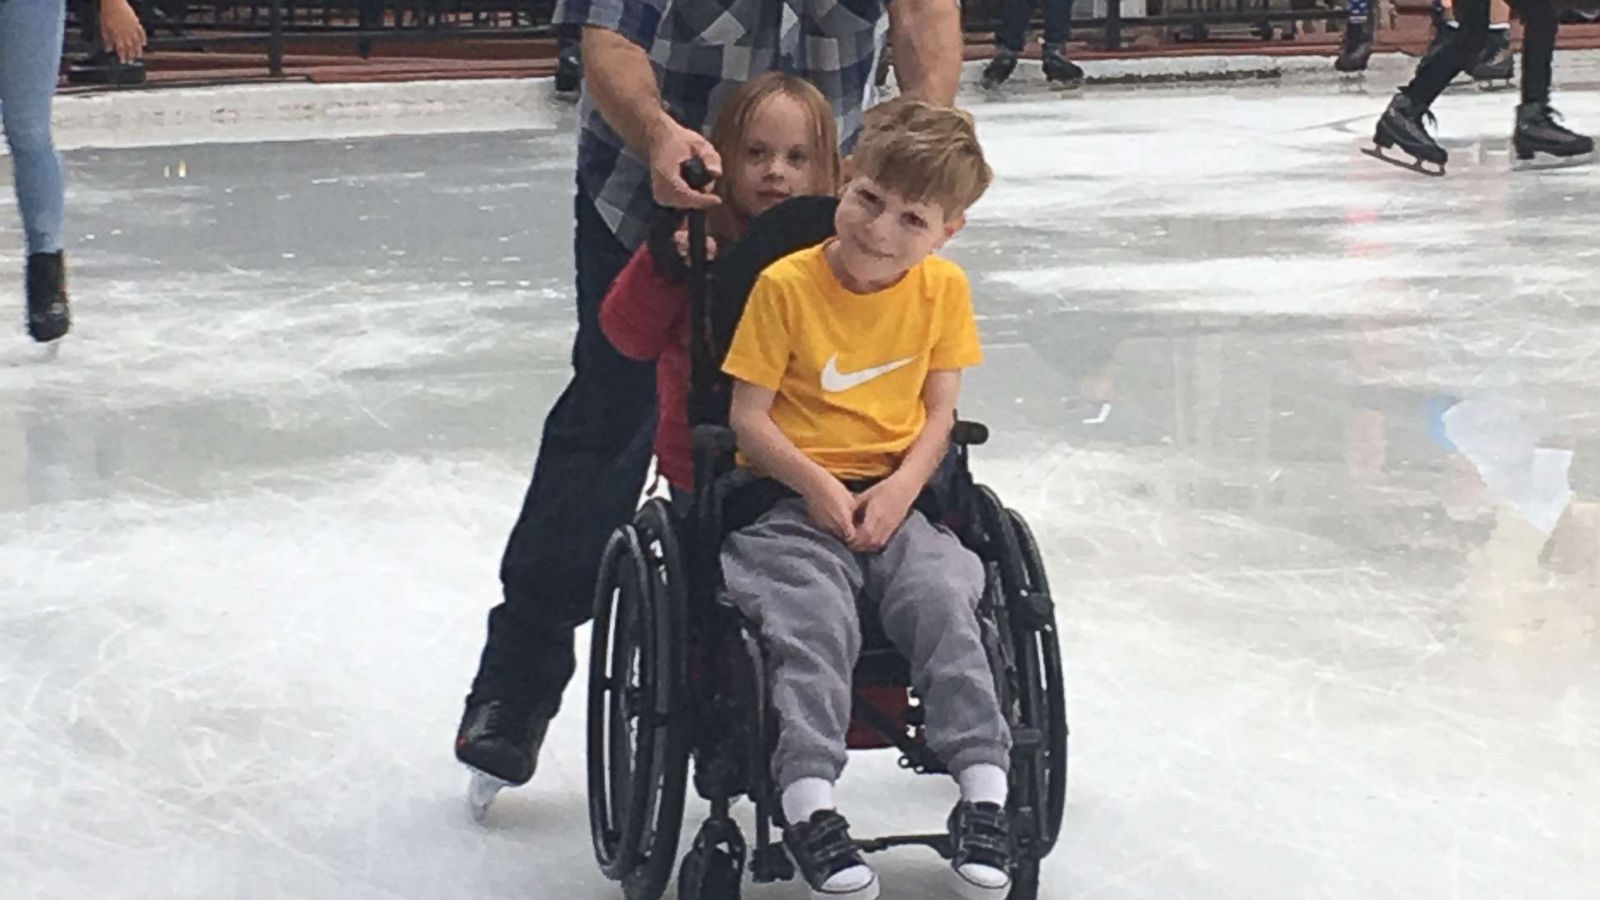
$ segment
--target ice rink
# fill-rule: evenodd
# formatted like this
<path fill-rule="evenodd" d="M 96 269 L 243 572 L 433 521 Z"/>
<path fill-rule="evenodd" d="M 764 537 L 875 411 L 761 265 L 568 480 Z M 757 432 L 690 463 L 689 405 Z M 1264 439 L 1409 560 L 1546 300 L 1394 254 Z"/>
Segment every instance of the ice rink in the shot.
<path fill-rule="evenodd" d="M 972 274 L 988 361 L 968 379 L 961 411 L 995 430 L 976 470 L 1038 530 L 1053 580 L 1068 669 L 1073 768 L 1064 837 L 1045 869 L 1042 898 L 1254 898 L 1592 898 L 1600 878 L 1600 167 L 1527 175 L 1506 170 L 1514 95 L 1453 92 L 1437 105 L 1452 175 L 1426 180 L 1356 153 L 1388 97 L 1323 86 L 1020 93 L 973 105 L 999 180 L 948 251 Z M 0 351 L 0 898 L 424 898 L 608 900 L 622 895 L 594 866 L 584 804 L 581 682 L 574 685 L 530 787 L 503 795 L 484 827 L 468 818 L 450 745 L 545 412 L 565 382 L 570 334 L 572 132 L 565 130 L 69 152 L 75 332 L 52 354 L 7 325 Z M 954 785 L 903 774 L 885 754 L 854 757 L 840 793 L 858 835 L 942 826 Z M 889 898 L 943 897 L 941 863 L 916 849 L 875 857 Z M 20 235 L 7 179 L 0 219 L 4 316 L 20 323 Z M 1556 102 L 1578 131 L 1600 132 L 1600 87 L 1569 89 Z M 800 900 L 793 884 L 747 889 L 746 897 Z"/>

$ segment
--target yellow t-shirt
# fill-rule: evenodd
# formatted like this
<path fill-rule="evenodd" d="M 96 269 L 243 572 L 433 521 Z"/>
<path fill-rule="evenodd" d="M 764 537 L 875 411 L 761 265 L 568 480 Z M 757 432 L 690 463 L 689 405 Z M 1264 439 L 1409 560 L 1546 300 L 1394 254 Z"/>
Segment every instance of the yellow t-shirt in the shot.
<path fill-rule="evenodd" d="M 871 294 L 854 294 L 839 283 L 824 255 L 825 244 L 789 255 L 764 270 L 753 288 L 723 368 L 727 375 L 776 392 L 771 414 L 774 423 L 808 457 L 840 479 L 880 478 L 893 473 L 927 421 L 921 394 L 929 370 L 961 369 L 982 362 L 968 279 L 959 266 L 940 257 L 927 257 L 893 286 Z"/>

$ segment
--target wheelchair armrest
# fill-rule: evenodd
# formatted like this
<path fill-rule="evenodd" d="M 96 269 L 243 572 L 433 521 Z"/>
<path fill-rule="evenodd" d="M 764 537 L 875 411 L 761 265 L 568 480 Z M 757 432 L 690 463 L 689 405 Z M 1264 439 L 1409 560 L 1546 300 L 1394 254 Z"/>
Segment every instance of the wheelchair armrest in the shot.
<path fill-rule="evenodd" d="M 692 444 L 696 455 L 707 453 L 716 456 L 726 456 L 735 453 L 737 443 L 734 431 L 726 426 L 710 425 L 697 425 L 692 430 Z"/>
<path fill-rule="evenodd" d="M 952 428 L 950 439 L 952 444 L 965 447 L 982 445 L 987 442 L 989 435 L 988 427 L 981 423 L 973 421 L 958 420 Z"/>

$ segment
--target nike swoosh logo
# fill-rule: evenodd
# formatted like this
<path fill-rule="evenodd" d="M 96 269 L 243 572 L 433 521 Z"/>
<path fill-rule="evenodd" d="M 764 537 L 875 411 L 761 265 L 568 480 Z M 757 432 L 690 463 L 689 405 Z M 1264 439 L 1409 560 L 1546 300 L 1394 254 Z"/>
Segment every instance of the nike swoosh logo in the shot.
<path fill-rule="evenodd" d="M 830 393 L 840 393 L 860 386 L 913 363 L 917 357 L 909 357 L 882 365 L 851 373 L 841 373 L 837 366 L 837 353 L 827 361 L 821 373 L 821 385 L 824 391 Z"/>

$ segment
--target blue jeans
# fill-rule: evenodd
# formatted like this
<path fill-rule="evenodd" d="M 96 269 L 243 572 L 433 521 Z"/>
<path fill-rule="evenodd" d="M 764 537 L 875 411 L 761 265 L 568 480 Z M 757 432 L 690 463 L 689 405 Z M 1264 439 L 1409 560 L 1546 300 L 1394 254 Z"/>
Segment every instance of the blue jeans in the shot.
<path fill-rule="evenodd" d="M 487 639 L 468 702 L 503 699 L 539 717 L 553 717 L 576 667 L 575 629 L 591 616 L 601 553 L 613 529 L 632 519 L 651 459 L 656 418 L 654 364 L 632 361 L 617 353 L 599 327 L 599 311 L 604 296 L 632 254 L 611 232 L 589 198 L 580 191 L 575 203 L 578 328 L 572 355 L 574 376 L 546 418 L 530 487 L 502 557 L 501 574 L 504 601 L 489 612 Z"/>
<path fill-rule="evenodd" d="M 1040 0 L 1005 0 L 996 32 L 996 46 L 1018 53 L 1023 51 L 1032 12 Z M 1043 39 L 1047 47 L 1058 47 L 1070 39 L 1072 31 L 1072 16 L 1074 0 L 1042 0 L 1044 6 L 1045 28 Z"/>
<path fill-rule="evenodd" d="M 12 159 L 14 184 L 30 254 L 61 251 L 64 209 L 64 186 L 61 161 L 51 138 L 51 105 L 58 79 L 65 24 L 65 0 L 0 0 L 0 115 Z"/>

